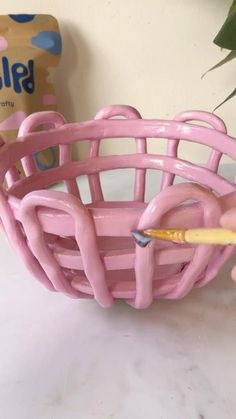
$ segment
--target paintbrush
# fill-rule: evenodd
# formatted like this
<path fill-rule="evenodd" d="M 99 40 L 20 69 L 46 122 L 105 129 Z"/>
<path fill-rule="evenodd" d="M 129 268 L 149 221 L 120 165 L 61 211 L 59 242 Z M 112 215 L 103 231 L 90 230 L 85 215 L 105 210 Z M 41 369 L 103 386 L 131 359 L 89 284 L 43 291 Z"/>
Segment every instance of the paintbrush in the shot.
<path fill-rule="evenodd" d="M 194 229 L 190 229 L 186 230 L 182 229 L 155 229 L 133 230 L 132 234 L 137 244 L 142 247 L 146 247 L 152 239 L 156 239 L 161 240 L 168 241 L 180 244 L 198 244 L 221 245 L 231 245 L 236 244 L 236 232 L 229 230 L 221 228 L 198 228 Z"/>

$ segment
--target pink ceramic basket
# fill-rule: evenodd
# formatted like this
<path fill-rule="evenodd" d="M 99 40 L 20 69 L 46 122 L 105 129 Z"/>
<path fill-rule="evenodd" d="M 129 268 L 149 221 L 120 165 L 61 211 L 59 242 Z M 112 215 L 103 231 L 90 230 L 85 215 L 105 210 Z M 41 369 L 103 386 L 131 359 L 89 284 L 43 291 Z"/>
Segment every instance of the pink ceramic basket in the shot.
<path fill-rule="evenodd" d="M 184 112 L 171 121 L 142 119 L 136 110 L 127 106 L 112 106 L 101 110 L 93 121 L 67 124 L 60 114 L 53 112 L 43 112 L 29 116 L 23 123 L 19 131 L 19 137 L 14 144 L 2 146 L 0 152 L 0 173 L 1 179 L 0 200 L 0 214 L 3 228 L 11 244 L 35 277 L 50 290 L 60 291 L 74 298 L 95 298 L 103 307 L 110 307 L 116 298 L 124 299 L 136 308 L 144 308 L 150 305 L 154 298 L 178 299 L 183 297 L 194 287 L 203 286 L 215 277 L 221 267 L 236 249 L 232 246 L 224 248 L 220 246 L 186 246 L 154 241 L 146 248 L 136 246 L 131 236 L 130 230 L 162 226 L 181 228 L 192 228 L 201 226 L 214 227 L 218 225 L 220 216 L 225 210 L 236 205 L 236 185 L 218 174 L 221 157 L 227 155 L 236 160 L 236 140 L 227 135 L 224 123 L 215 115 L 205 112 Z M 130 202 L 104 201 L 99 172 L 123 168 L 135 168 L 134 197 Z M 180 139 L 202 144 L 211 150 L 207 164 L 201 167 L 177 157 Z M 128 138 L 135 138 L 136 153 L 122 156 L 99 156 L 100 140 L 106 138 Z M 34 159 L 34 153 L 59 144 L 60 158 L 59 166 L 46 172 L 38 172 Z M 162 172 L 161 188 L 149 203 L 145 203 L 146 169 L 155 169 Z M 89 157 L 85 160 L 72 161 L 71 144 L 85 139 L 90 141 Z M 91 203 L 85 205 L 81 200 L 76 178 L 82 175 L 88 175 L 91 198 Z M 167 155 L 147 154 L 147 137 L 156 142 L 165 137 L 168 141 Z M 60 180 L 66 184 L 67 193 L 46 188 Z M 21 179 L 14 165 L 20 160 L 26 177 Z M 186 182 L 174 185 L 176 175 L 185 178 Z M 39 132 L 32 132 L 45 123 L 49 129 Z"/>

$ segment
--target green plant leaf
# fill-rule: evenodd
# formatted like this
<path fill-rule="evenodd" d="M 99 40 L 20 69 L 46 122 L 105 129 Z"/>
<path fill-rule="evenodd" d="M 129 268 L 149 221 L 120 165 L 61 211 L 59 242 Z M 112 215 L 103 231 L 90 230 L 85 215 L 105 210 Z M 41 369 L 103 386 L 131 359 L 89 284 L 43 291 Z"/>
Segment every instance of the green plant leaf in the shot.
<path fill-rule="evenodd" d="M 236 57 L 236 50 L 232 50 L 234 51 L 230 51 L 230 53 L 223 59 L 219 62 L 204 73 L 201 77 L 202 78 L 208 73 L 213 70 L 218 68 L 230 61 Z"/>
<path fill-rule="evenodd" d="M 220 47 L 223 48 L 230 50 L 236 50 L 236 8 L 234 8 L 230 14 L 228 16 L 225 22 L 216 36 L 213 42 Z"/>
<path fill-rule="evenodd" d="M 228 13 L 228 15 L 232 13 L 231 12 L 236 8 L 236 0 L 233 0 L 233 3 L 232 3 Z"/>
<path fill-rule="evenodd" d="M 225 100 L 223 101 L 218 105 L 214 108 L 213 112 L 215 112 L 215 110 L 216 110 L 224 104 L 235 96 L 236 96 L 236 88 L 235 88 L 232 93 L 228 96 L 227 96 Z"/>

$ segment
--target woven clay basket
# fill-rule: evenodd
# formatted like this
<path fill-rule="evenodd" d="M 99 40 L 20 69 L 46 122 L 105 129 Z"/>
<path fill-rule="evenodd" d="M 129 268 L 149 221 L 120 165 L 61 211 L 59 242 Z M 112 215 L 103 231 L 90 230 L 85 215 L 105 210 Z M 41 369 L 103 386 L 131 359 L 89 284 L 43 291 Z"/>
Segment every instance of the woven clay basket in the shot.
<path fill-rule="evenodd" d="M 189 228 L 202 227 L 216 227 L 223 212 L 236 205 L 236 184 L 218 174 L 220 162 L 224 154 L 236 160 L 236 140 L 226 134 L 226 129 L 223 121 L 211 113 L 188 111 L 180 114 L 173 120 L 144 120 L 136 110 L 128 106 L 112 106 L 103 109 L 97 114 L 95 120 L 68 124 L 60 114 L 53 112 L 43 112 L 31 115 L 21 125 L 18 138 L 15 142 L 7 145 L 3 144 L 0 150 L 0 214 L 3 230 L 12 246 L 35 278 L 50 290 L 62 292 L 74 298 L 94 298 L 104 307 L 110 307 L 115 299 L 123 299 L 136 308 L 147 308 L 155 298 L 179 299 L 187 295 L 193 287 L 202 287 L 215 277 L 222 266 L 235 251 L 235 246 L 183 245 L 153 241 L 145 249 L 136 245 L 131 235 L 131 230 L 157 227 Z M 99 172 L 126 168 L 135 168 L 134 192 L 132 201 L 104 201 Z M 125 142 L 126 137 L 135 139 L 136 150 L 134 154 L 99 156 L 99 147 L 101 139 L 123 138 Z M 178 147 L 181 140 L 203 144 L 210 153 L 207 164 L 197 165 L 178 157 Z M 42 172 L 38 171 L 35 162 L 35 153 L 53 146 L 59 146 L 60 159 L 58 167 Z M 149 203 L 145 202 L 146 173 L 149 168 L 162 172 L 161 188 Z M 72 161 L 72 144 L 88 139 L 90 145 L 88 159 Z M 82 202 L 76 178 L 84 175 L 88 176 L 91 201 L 88 205 Z M 167 151 L 165 155 L 147 153 L 147 141 L 159 142 L 167 138 Z M 60 192 L 48 187 L 60 181 L 64 182 L 68 192 Z M 20 162 L 26 175 L 21 178 L 15 165 Z M 176 175 L 187 180 L 182 183 L 175 184 Z M 40 126 L 47 126 L 45 131 L 36 130 Z"/>

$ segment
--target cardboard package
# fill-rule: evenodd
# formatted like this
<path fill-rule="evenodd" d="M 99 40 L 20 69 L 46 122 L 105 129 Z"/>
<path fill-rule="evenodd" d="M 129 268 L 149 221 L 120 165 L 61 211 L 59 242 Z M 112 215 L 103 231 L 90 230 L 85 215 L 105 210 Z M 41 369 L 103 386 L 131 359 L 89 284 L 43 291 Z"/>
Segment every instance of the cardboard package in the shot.
<path fill-rule="evenodd" d="M 14 140 L 17 136 L 18 130 L 21 123 L 28 115 L 34 112 L 45 110 L 57 110 L 57 101 L 54 89 L 54 75 L 60 59 L 62 47 L 62 43 L 57 20 L 53 16 L 47 15 L 7 15 L 5 16 L 0 16 L 0 135 L 6 142 Z M 36 164 L 39 170 L 45 170 L 53 167 L 57 165 L 58 155 L 57 150 L 53 148 L 41 152 L 35 155 Z"/>

